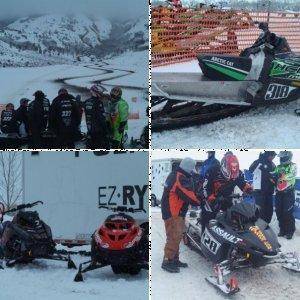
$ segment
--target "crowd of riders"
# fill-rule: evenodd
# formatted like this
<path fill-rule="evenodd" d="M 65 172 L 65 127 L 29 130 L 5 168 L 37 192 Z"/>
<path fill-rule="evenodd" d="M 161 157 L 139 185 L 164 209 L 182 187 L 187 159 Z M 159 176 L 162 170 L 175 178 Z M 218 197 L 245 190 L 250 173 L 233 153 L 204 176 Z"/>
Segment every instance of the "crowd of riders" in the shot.
<path fill-rule="evenodd" d="M 87 144 L 87 148 L 96 149 L 118 149 L 123 148 L 127 137 L 129 110 L 129 105 L 123 98 L 121 88 L 117 86 L 112 88 L 109 94 L 104 92 L 97 85 L 93 85 L 90 89 L 90 97 L 82 102 L 79 96 L 75 97 L 71 94 L 65 88 L 61 88 L 56 96 L 51 103 L 43 91 L 39 90 L 33 94 L 34 98 L 32 101 L 26 98 L 21 98 L 19 107 L 17 110 L 12 103 L 8 103 L 1 114 L 1 122 L 0 124 L 1 132 L 15 138 L 26 138 L 30 137 L 31 147 L 36 149 L 45 147 L 43 138 L 51 136 L 53 141 L 52 148 L 64 149 L 67 148 L 71 149 L 75 147 L 75 142 L 82 138 L 81 127 L 83 115 L 84 113 L 87 131 L 86 138 Z"/>
<path fill-rule="evenodd" d="M 212 219 L 215 219 L 218 212 L 225 211 L 233 205 L 232 197 L 237 187 L 245 195 L 252 196 L 259 210 L 260 218 L 269 224 L 273 216 L 273 199 L 275 193 L 275 210 L 279 228 L 278 236 L 292 239 L 295 231 L 295 219 L 293 214 L 295 201 L 295 189 L 297 166 L 292 161 L 292 151 L 280 151 L 278 155 L 275 151 L 265 151 L 259 154 L 259 158 L 251 164 L 249 170 L 253 175 L 253 180 L 251 184 L 246 180 L 244 174 L 241 170 L 239 161 L 236 155 L 229 150 L 220 161 L 215 158 L 215 151 L 208 151 L 208 157 L 198 169 L 195 159 L 185 158 L 180 162 L 179 167 L 174 169 L 168 176 L 165 182 L 161 205 L 162 217 L 165 223 L 166 241 L 162 268 L 169 272 L 178 273 L 181 267 L 187 267 L 187 264 L 179 260 L 179 244 L 184 237 L 185 227 L 185 219 L 189 206 L 196 206 L 201 207 L 201 221 L 202 233 Z M 276 167 L 273 161 L 277 155 L 280 162 Z"/>

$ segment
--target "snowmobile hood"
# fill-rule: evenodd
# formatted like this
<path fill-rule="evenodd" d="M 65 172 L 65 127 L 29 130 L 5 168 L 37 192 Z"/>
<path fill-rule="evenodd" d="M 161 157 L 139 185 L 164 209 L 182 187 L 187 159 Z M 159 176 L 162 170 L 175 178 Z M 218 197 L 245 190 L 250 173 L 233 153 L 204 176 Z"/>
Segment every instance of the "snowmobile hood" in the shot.
<path fill-rule="evenodd" d="M 290 79 L 291 80 L 299 81 L 299 85 L 298 86 L 300 85 L 300 56 L 296 56 L 292 54 L 288 54 L 290 55 L 284 55 L 286 56 L 280 55 L 276 56 L 275 60 L 273 60 L 270 72 L 270 76 L 274 78 Z"/>
<path fill-rule="evenodd" d="M 101 227 L 95 232 L 94 237 L 98 247 L 111 250 L 121 250 L 128 249 L 135 246 L 141 239 L 142 235 L 142 230 L 133 218 L 125 214 L 118 214 L 109 216 Z"/>
<path fill-rule="evenodd" d="M 269 226 L 265 227 L 255 224 L 256 225 L 251 225 L 243 232 L 241 232 L 239 236 L 244 240 L 245 244 L 245 250 L 251 253 L 265 255 L 277 255 L 279 248 L 279 244 L 275 234 Z"/>
<path fill-rule="evenodd" d="M 252 64 L 252 60 L 250 58 L 234 56 L 221 55 L 209 54 L 204 55 L 199 55 L 198 58 L 199 65 L 203 73 L 203 75 L 211 80 L 220 80 L 229 81 L 227 80 L 236 81 L 240 81 L 245 80 L 251 69 Z"/>

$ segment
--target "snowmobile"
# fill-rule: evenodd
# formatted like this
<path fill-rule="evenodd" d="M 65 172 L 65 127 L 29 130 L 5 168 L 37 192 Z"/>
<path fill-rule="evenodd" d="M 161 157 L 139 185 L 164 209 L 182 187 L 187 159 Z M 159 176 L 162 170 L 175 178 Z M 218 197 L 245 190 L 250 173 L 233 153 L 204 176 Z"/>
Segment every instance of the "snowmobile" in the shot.
<path fill-rule="evenodd" d="M 214 264 L 215 275 L 206 277 L 207 281 L 225 294 L 235 294 L 240 290 L 236 277 L 231 277 L 227 283 L 223 277 L 238 269 L 253 267 L 259 267 L 271 264 L 279 263 L 285 268 L 296 272 L 300 272 L 300 262 L 297 253 L 281 253 L 280 246 L 276 235 L 270 226 L 266 222 L 259 218 L 259 210 L 254 204 L 243 201 L 240 195 L 233 195 L 224 199 L 218 201 L 233 201 L 232 206 L 225 211 L 220 211 L 217 215 L 215 219 L 211 220 L 205 230 L 201 225 L 201 214 L 196 211 L 190 211 L 189 216 L 186 220 L 187 232 L 186 230 L 187 243 L 191 248 L 198 251 Z"/>
<path fill-rule="evenodd" d="M 16 207 L 5 211 L 5 207 L 3 203 L 0 203 L 0 219 L 1 223 L 0 230 L 0 258 L 6 260 L 6 267 L 12 267 L 18 264 L 26 264 L 31 262 L 36 259 L 46 259 L 50 260 L 67 261 L 69 269 L 74 268 L 76 269 L 75 263 L 71 260 L 70 255 L 60 255 L 56 250 L 56 243 L 53 241 L 51 229 L 45 222 L 40 219 L 39 214 L 35 211 L 22 211 L 26 208 L 30 208 L 43 203 L 42 201 L 37 201 L 32 203 L 19 205 Z M 16 212 L 17 212 L 12 219 L 12 221 L 3 222 L 3 215 Z"/>
<path fill-rule="evenodd" d="M 159 73 L 152 72 L 152 117 L 151 128 L 155 131 L 211 122 L 228 116 L 232 116 L 254 107 L 285 103 L 296 100 L 300 97 L 300 57 L 292 53 L 287 40 L 283 37 L 278 36 L 270 31 L 267 23 L 260 23 L 259 27 L 263 32 L 255 43 L 249 48 L 243 50 L 239 56 L 212 54 L 200 54 L 197 59 L 202 72 L 196 73 Z"/>
<path fill-rule="evenodd" d="M 112 207 L 104 206 L 100 206 L 100 208 L 108 209 L 118 213 L 108 216 L 104 222 L 92 235 L 91 248 L 91 260 L 80 264 L 78 272 L 73 280 L 76 282 L 83 281 L 83 273 L 93 270 L 105 267 L 110 265 L 115 274 L 127 273 L 131 275 L 136 275 L 143 269 L 148 269 L 149 257 L 149 227 L 148 223 L 145 223 L 138 225 L 134 218 L 125 213 L 134 213 L 140 211 L 145 211 L 142 209 L 135 209 L 122 206 Z M 82 267 L 88 265 L 84 268 Z"/>

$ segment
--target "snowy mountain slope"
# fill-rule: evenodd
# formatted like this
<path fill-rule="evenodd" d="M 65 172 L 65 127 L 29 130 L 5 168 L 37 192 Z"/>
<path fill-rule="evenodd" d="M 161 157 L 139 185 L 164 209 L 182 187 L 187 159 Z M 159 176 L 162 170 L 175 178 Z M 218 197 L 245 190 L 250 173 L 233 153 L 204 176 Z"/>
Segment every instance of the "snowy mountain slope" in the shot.
<path fill-rule="evenodd" d="M 19 19 L 7 26 L 0 35 L 0 39 L 7 41 L 20 48 L 25 47 L 29 49 L 42 51 L 47 50 L 66 49 L 79 47 L 80 48 L 92 48 L 101 44 L 102 40 L 107 39 L 110 33 L 111 25 L 109 21 L 104 19 L 97 20 L 93 20 L 84 15 L 68 15 L 51 14 L 37 17 L 25 18 Z"/>
<path fill-rule="evenodd" d="M 153 299 L 171 299 L 175 300 L 179 299 L 204 300 L 220 300 L 225 298 L 216 289 L 208 284 L 205 280 L 206 277 L 212 274 L 212 264 L 199 254 L 184 245 L 181 245 L 181 260 L 189 264 L 188 269 L 181 269 L 180 274 L 169 274 L 160 268 L 163 256 L 163 250 L 165 239 L 164 225 L 162 221 L 160 209 L 156 208 L 152 208 L 152 230 L 151 234 L 152 256 L 152 267 L 151 271 L 152 279 L 152 285 L 151 287 Z M 247 300 L 262 299 L 267 300 L 300 299 L 300 274 L 294 273 L 281 268 L 279 265 L 269 265 L 256 269 L 246 269 L 240 270 L 234 274 L 238 279 L 241 291 L 232 298 L 236 300 Z M 284 238 L 279 238 L 283 251 L 296 251 L 300 252 L 300 222 L 298 221 L 296 226 L 298 227 L 293 240 L 288 241 Z M 275 218 L 274 218 L 271 225 L 277 233 L 278 230 Z"/>
<path fill-rule="evenodd" d="M 129 24 L 130 28 L 127 32 L 126 35 L 129 37 L 130 41 L 138 43 L 140 47 L 148 47 L 149 40 L 148 23 L 148 16 L 144 15 L 146 16 L 142 16 L 135 21 Z"/>

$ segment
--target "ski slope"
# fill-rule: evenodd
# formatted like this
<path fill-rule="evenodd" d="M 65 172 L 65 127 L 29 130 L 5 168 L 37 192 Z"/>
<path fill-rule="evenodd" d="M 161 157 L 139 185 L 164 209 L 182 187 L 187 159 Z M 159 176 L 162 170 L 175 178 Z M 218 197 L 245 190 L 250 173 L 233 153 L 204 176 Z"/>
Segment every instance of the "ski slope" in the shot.
<path fill-rule="evenodd" d="M 282 105 L 275 105 L 268 108 L 264 107 L 253 109 L 246 113 L 233 117 L 224 119 L 208 124 L 179 129 L 165 131 L 156 133 L 152 133 L 152 147 L 157 148 L 254 148 L 299 148 L 300 142 L 300 137 L 299 133 L 300 127 L 299 117 L 294 114 L 294 110 L 300 106 L 296 101 Z M 152 72 L 190 72 L 197 73 L 201 72 L 196 59 L 189 62 L 160 67 L 154 68 Z"/>
<path fill-rule="evenodd" d="M 28 265 L 22 265 L 12 268 L 7 268 L 4 270 L 0 270 L 0 299 L 15 300 L 25 299 L 36 300 L 79 300 L 118 299 L 120 298 L 138 300 L 148 299 L 148 271 L 143 270 L 137 276 L 123 275 L 115 275 L 109 267 L 93 271 L 88 274 L 84 274 L 84 282 L 74 282 L 73 280 L 77 271 L 73 269 L 68 270 L 66 262 L 40 260 Z M 77 255 L 72 257 L 76 265 L 90 258 Z"/>
<path fill-rule="evenodd" d="M 145 112 L 148 105 L 147 98 L 148 72 L 148 51 L 141 51 L 139 52 L 126 52 L 118 56 L 112 57 L 105 60 L 92 63 L 86 63 L 66 64 L 27 68 L 23 67 L 14 67 L 0 68 L 0 104 L 6 104 L 11 101 L 17 108 L 19 105 L 19 100 L 24 97 L 33 100 L 33 93 L 37 90 L 42 90 L 51 102 L 57 95 L 58 90 L 62 87 L 68 88 L 70 93 L 75 94 L 81 94 L 83 101 L 90 97 L 89 89 L 94 82 L 103 81 L 103 85 L 109 92 L 112 87 L 116 85 L 122 86 L 124 99 L 128 102 L 130 113 L 139 117 L 129 119 L 129 129 L 128 134 L 129 138 L 139 138 L 144 126 L 149 122 Z M 85 125 L 83 119 L 82 130 L 84 131 Z"/>
<path fill-rule="evenodd" d="M 212 286 L 205 281 L 205 277 L 212 275 L 212 264 L 199 254 L 189 249 L 189 248 L 181 244 L 181 260 L 189 264 L 188 269 L 181 269 L 181 272 L 177 274 L 171 274 L 161 269 L 161 265 L 165 240 L 164 224 L 161 218 L 161 213 L 159 208 L 152 208 L 152 225 L 151 238 L 152 252 L 151 287 L 152 299 L 167 299 L 178 300 L 182 299 L 197 300 L 220 300 L 225 298 Z M 262 299 L 267 300 L 300 299 L 300 274 L 283 269 L 278 265 L 270 265 L 265 267 L 257 269 L 244 269 L 234 273 L 238 279 L 241 291 L 230 299 L 238 300 L 249 300 Z M 296 225 L 298 228 L 293 239 L 289 241 L 284 238 L 278 238 L 283 251 L 298 251 L 300 254 L 300 222 L 298 221 Z M 277 231 L 276 219 L 274 216 L 271 226 Z"/>

